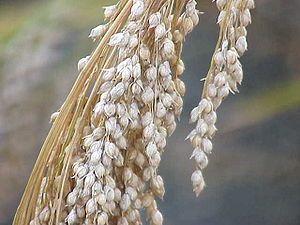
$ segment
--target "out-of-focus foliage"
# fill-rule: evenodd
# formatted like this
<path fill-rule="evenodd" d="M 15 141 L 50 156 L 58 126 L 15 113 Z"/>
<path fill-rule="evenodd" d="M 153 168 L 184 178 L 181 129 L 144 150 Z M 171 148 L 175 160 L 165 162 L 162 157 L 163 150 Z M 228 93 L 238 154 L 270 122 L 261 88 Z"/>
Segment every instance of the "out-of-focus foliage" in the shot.
<path fill-rule="evenodd" d="M 208 169 L 204 171 L 208 187 L 199 198 L 195 199 L 191 189 L 189 176 L 194 167 L 188 157 L 193 149 L 183 140 L 192 127 L 188 125 L 188 112 L 198 102 L 202 86 L 201 79 L 206 73 L 217 36 L 216 10 L 210 0 L 198 1 L 198 8 L 206 12 L 196 30 L 188 37 L 184 50 L 184 60 L 187 68 L 184 77 L 187 87 L 184 112 L 176 132 L 169 140 L 167 150 L 163 156 L 161 171 L 165 179 L 167 194 L 160 206 L 165 216 L 165 224 L 187 224 L 191 225 L 208 224 L 295 225 L 300 223 L 300 196 L 298 192 L 300 185 L 300 137 L 300 91 L 299 43 L 300 29 L 298 8 L 300 4 L 297 0 L 286 1 L 282 0 L 257 0 L 257 7 L 253 12 L 253 23 L 248 30 L 249 50 L 242 59 L 245 78 L 239 94 L 226 100 L 219 111 L 218 127 L 219 131 L 215 139 L 214 151 Z M 84 0 L 20 1 L 1 1 L 0 3 L 0 194 L 0 225 L 10 224 L 38 152 L 49 128 L 48 119 L 51 113 L 59 108 L 70 89 L 77 75 L 76 66 L 78 59 L 89 54 L 96 45 L 87 39 L 90 29 L 103 21 L 101 6 L 109 4 L 114 1 Z"/>

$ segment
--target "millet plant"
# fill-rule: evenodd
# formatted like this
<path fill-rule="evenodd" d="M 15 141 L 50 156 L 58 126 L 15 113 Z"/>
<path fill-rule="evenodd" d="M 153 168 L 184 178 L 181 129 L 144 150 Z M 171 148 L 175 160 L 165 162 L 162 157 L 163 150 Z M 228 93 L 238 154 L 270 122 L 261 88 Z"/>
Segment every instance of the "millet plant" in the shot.
<path fill-rule="evenodd" d="M 99 44 L 92 54 L 79 60 L 78 65 L 79 75 L 67 98 L 59 110 L 51 116 L 52 127 L 43 145 L 14 218 L 14 225 L 74 225 L 78 224 L 91 225 L 133 225 L 142 224 L 141 211 L 145 210 L 151 225 L 163 225 L 163 216 L 157 206 L 156 198 L 163 198 L 165 191 L 163 178 L 157 173 L 161 158 L 167 143 L 167 137 L 173 133 L 176 127 L 176 119 L 182 113 L 185 85 L 181 79 L 184 69 L 184 64 L 181 58 L 183 43 L 186 37 L 198 23 L 201 13 L 196 8 L 196 0 L 121 0 L 115 5 L 105 7 L 104 16 L 107 23 L 93 28 L 89 37 Z M 243 70 L 239 59 L 247 49 L 247 27 L 251 22 L 250 9 L 254 8 L 254 0 L 217 0 L 216 5 L 220 12 L 217 21 L 220 29 L 217 43 L 205 81 L 201 99 L 198 105 L 192 110 L 190 122 L 197 124 L 187 137 L 194 148 L 191 158 L 195 159 L 196 168 L 191 177 L 194 192 L 198 196 L 205 186 L 202 171 L 208 164 L 208 156 L 212 150 L 212 138 L 216 131 L 217 109 L 225 97 L 238 91 L 237 85 L 243 81 Z"/>

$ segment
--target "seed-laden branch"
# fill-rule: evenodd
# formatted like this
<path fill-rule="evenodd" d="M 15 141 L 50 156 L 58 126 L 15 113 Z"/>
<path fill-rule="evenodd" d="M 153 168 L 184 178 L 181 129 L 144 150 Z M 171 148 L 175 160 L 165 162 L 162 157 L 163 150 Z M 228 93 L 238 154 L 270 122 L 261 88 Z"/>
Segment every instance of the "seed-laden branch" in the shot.
<path fill-rule="evenodd" d="M 193 109 L 191 113 L 190 122 L 197 123 L 196 126 L 187 137 L 195 149 L 190 157 L 195 159 L 196 163 L 196 169 L 191 177 L 194 192 L 198 196 L 203 189 L 205 185 L 204 179 L 201 171 L 207 166 L 208 162 L 207 155 L 212 153 L 212 144 L 211 140 L 217 130 L 215 126 L 217 118 L 216 110 L 220 105 L 224 98 L 228 96 L 230 92 L 233 93 L 238 92 L 237 84 L 241 84 L 243 77 L 243 73 L 242 66 L 239 59 L 247 49 L 247 43 L 246 39 L 247 33 L 246 27 L 251 23 L 251 18 L 250 9 L 254 8 L 254 0 L 217 0 L 216 4 L 220 12 L 217 21 L 220 27 L 219 37 L 207 76 L 206 76 L 201 99 L 198 106 Z"/>

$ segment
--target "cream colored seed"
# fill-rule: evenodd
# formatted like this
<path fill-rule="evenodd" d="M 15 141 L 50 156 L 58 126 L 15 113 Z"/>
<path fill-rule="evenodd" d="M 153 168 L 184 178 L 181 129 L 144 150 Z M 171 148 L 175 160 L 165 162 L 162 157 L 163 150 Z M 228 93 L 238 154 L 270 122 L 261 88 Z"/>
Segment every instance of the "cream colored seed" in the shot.
<path fill-rule="evenodd" d="M 78 194 L 75 192 L 73 191 L 69 193 L 67 197 L 67 203 L 69 206 L 73 206 L 76 202 L 76 201 Z"/>
<path fill-rule="evenodd" d="M 183 42 L 184 38 L 184 36 L 179 30 L 175 30 L 173 35 L 174 39 L 175 44 L 176 43 L 180 43 Z"/>
<path fill-rule="evenodd" d="M 162 102 L 158 102 L 156 108 L 156 115 L 158 118 L 162 118 L 166 115 L 167 111 L 163 103 Z"/>
<path fill-rule="evenodd" d="M 121 149 L 126 149 L 127 147 L 127 139 L 123 136 L 122 136 L 118 138 L 116 142 L 117 146 Z"/>
<path fill-rule="evenodd" d="M 192 19 L 189 17 L 187 17 L 183 19 L 182 24 L 182 29 L 184 33 L 184 35 L 186 35 L 192 31 L 194 26 Z"/>
<path fill-rule="evenodd" d="M 214 83 L 216 87 L 220 87 L 224 85 L 226 82 L 226 76 L 227 76 L 226 72 L 221 72 L 217 74 L 214 79 Z"/>
<path fill-rule="evenodd" d="M 113 201 L 114 199 L 114 190 L 110 187 L 106 185 L 104 188 L 104 193 L 106 197 L 106 200 L 109 201 Z"/>
<path fill-rule="evenodd" d="M 159 72 L 162 77 L 168 77 L 171 73 L 171 71 L 170 66 L 168 61 L 165 61 L 164 63 L 159 66 Z"/>
<path fill-rule="evenodd" d="M 48 122 L 53 123 L 54 123 L 54 122 L 58 116 L 59 114 L 59 112 L 55 112 L 51 114 L 50 121 Z"/>
<path fill-rule="evenodd" d="M 162 225 L 163 223 L 163 217 L 161 213 L 157 210 L 155 210 L 152 215 L 151 217 L 152 219 L 153 225 Z"/>
<path fill-rule="evenodd" d="M 123 68 L 120 72 L 122 79 L 123 83 L 124 82 L 128 81 L 131 77 L 132 73 L 131 69 L 128 67 L 124 67 L 126 68 Z"/>
<path fill-rule="evenodd" d="M 190 118 L 189 122 L 192 123 L 193 123 L 197 121 L 201 112 L 200 111 L 200 107 L 198 106 L 196 107 L 192 110 L 190 114 Z"/>
<path fill-rule="evenodd" d="M 194 189 L 195 194 L 196 192 L 196 196 L 198 196 L 203 189 L 205 185 L 205 182 L 204 182 L 202 174 L 200 170 L 197 170 L 192 174 L 191 179 Z"/>
<path fill-rule="evenodd" d="M 161 14 L 162 13 L 159 12 L 155 13 L 151 15 L 150 14 L 149 21 L 149 27 L 152 28 L 158 26 L 160 22 L 161 18 Z"/>
<path fill-rule="evenodd" d="M 222 99 L 228 96 L 229 92 L 229 88 L 228 85 L 226 85 L 222 87 L 218 90 L 218 97 Z"/>
<path fill-rule="evenodd" d="M 127 193 L 123 194 L 123 195 L 119 204 L 121 208 L 121 209 L 125 211 L 129 209 L 131 202 L 129 194 L 125 194 Z"/>
<path fill-rule="evenodd" d="M 199 151 L 199 153 L 195 155 L 195 160 L 198 165 L 200 169 L 203 169 L 207 167 L 208 163 L 208 159 L 207 157 L 203 151 Z"/>
<path fill-rule="evenodd" d="M 131 9 L 131 14 L 130 14 L 133 19 L 137 19 L 143 14 L 145 9 L 144 10 L 144 6 L 145 8 L 143 0 L 136 0 L 133 5 Z"/>
<path fill-rule="evenodd" d="M 149 81 L 153 81 L 156 80 L 157 76 L 157 68 L 153 66 L 151 66 L 146 70 L 145 75 L 146 73 L 146 77 Z"/>
<path fill-rule="evenodd" d="M 127 193 L 130 197 L 131 201 L 135 201 L 138 195 L 137 190 L 132 187 L 128 187 L 125 189 L 125 193 Z"/>
<path fill-rule="evenodd" d="M 102 193 L 100 193 L 95 197 L 95 201 L 101 206 L 103 206 L 106 202 L 106 196 Z"/>
<path fill-rule="evenodd" d="M 179 75 L 180 75 L 184 72 L 185 68 L 184 64 L 183 64 L 182 60 L 179 60 L 177 65 L 176 66 L 176 74 Z"/>
<path fill-rule="evenodd" d="M 104 9 L 104 15 L 105 19 L 107 19 L 113 16 L 115 13 L 117 9 L 117 5 L 113 5 L 111 6 L 103 7 Z"/>
<path fill-rule="evenodd" d="M 219 15 L 217 19 L 217 24 L 220 24 L 223 20 L 226 14 L 226 11 L 224 10 L 222 10 Z"/>
<path fill-rule="evenodd" d="M 164 23 L 160 23 L 162 24 L 157 25 L 155 29 L 155 39 L 156 41 L 160 39 L 165 36 L 166 32 L 165 24 Z"/>
<path fill-rule="evenodd" d="M 93 139 L 95 140 L 100 139 L 104 136 L 105 132 L 105 131 L 104 127 L 99 127 L 93 130 Z"/>
<path fill-rule="evenodd" d="M 162 53 L 165 57 L 166 59 L 170 59 L 175 53 L 175 47 L 174 43 L 169 39 L 167 38 L 163 41 L 162 46 Z"/>
<path fill-rule="evenodd" d="M 142 97 L 143 102 L 146 104 L 150 104 L 154 99 L 154 92 L 150 87 L 146 87 L 141 97 Z"/>
<path fill-rule="evenodd" d="M 240 36 L 236 42 L 236 48 L 240 55 L 243 55 L 244 53 L 247 49 L 247 41 L 245 36 L 241 36 L 241 38 Z"/>
<path fill-rule="evenodd" d="M 132 175 L 133 177 L 133 173 L 131 169 L 131 168 L 126 167 L 123 172 L 123 179 L 125 183 L 126 184 L 130 179 L 131 181 Z"/>
<path fill-rule="evenodd" d="M 249 26 L 247 25 L 251 24 L 251 17 L 250 10 L 248 9 L 244 10 L 242 13 L 241 20 L 241 24 L 244 26 Z"/>
<path fill-rule="evenodd" d="M 199 21 L 199 13 L 201 13 L 197 10 L 195 10 L 191 15 L 190 17 L 193 23 L 194 28 L 196 25 L 198 25 Z"/>
<path fill-rule="evenodd" d="M 108 214 L 105 212 L 100 212 L 102 213 L 98 214 L 97 219 L 97 225 L 103 225 L 107 224 L 108 220 Z"/>
<path fill-rule="evenodd" d="M 239 27 L 235 30 L 237 38 L 238 38 L 242 36 L 247 36 L 247 32 L 246 28 L 247 27 L 241 26 Z"/>
<path fill-rule="evenodd" d="M 103 177 L 105 173 L 105 169 L 103 165 L 102 164 L 98 164 L 95 168 L 95 173 L 97 177 L 98 178 L 102 178 Z"/>
<path fill-rule="evenodd" d="M 148 126 L 153 120 L 153 116 L 151 112 L 146 112 L 142 117 L 142 122 L 141 120 L 143 127 L 144 127 Z"/>
<path fill-rule="evenodd" d="M 151 157 L 149 161 L 149 164 L 154 167 L 157 168 L 159 166 L 161 159 L 161 158 L 160 154 L 157 150 Z M 172 134 L 172 131 L 171 132 Z"/>
<path fill-rule="evenodd" d="M 226 57 L 227 63 L 232 64 L 234 64 L 237 60 L 238 55 L 234 48 L 231 49 L 226 52 Z"/>
<path fill-rule="evenodd" d="M 145 163 L 145 156 L 141 153 L 139 152 L 137 155 L 136 159 L 135 160 L 135 164 L 141 168 L 143 168 L 143 166 Z"/>
<path fill-rule="evenodd" d="M 234 71 L 231 75 L 234 79 L 234 80 L 240 84 L 241 84 L 241 83 L 243 79 L 243 71 L 240 65 L 238 65 L 236 66 Z"/>
<path fill-rule="evenodd" d="M 206 122 L 202 119 L 199 119 L 197 123 L 196 128 L 197 132 L 202 136 L 204 136 L 208 130 L 208 126 Z"/>
<path fill-rule="evenodd" d="M 107 30 L 107 26 L 105 25 L 100 25 L 92 29 L 89 35 L 89 37 L 93 39 L 94 41 L 98 40 L 103 37 L 103 36 Z"/>
<path fill-rule="evenodd" d="M 136 47 L 138 45 L 139 41 L 136 34 L 133 34 L 135 35 L 130 36 L 128 45 L 131 49 Z"/>
<path fill-rule="evenodd" d="M 116 111 L 116 108 L 114 103 L 109 103 L 104 106 L 104 111 L 107 116 L 110 117 L 114 115 Z"/>
<path fill-rule="evenodd" d="M 78 223 L 77 215 L 75 210 L 73 208 L 66 218 L 66 221 L 68 225 L 73 225 Z"/>
<path fill-rule="evenodd" d="M 156 176 L 152 178 L 151 177 L 150 185 L 151 189 L 158 197 L 163 198 L 165 191 L 164 187 L 164 183 L 162 177 L 158 175 L 159 176 Z"/>
<path fill-rule="evenodd" d="M 213 84 L 209 84 L 208 87 L 208 95 L 210 98 L 214 98 L 217 94 L 217 89 L 215 85 Z"/>
<path fill-rule="evenodd" d="M 212 142 L 207 138 L 203 138 L 202 141 L 202 148 L 205 153 L 210 154 L 211 154 L 212 150 Z"/>
<path fill-rule="evenodd" d="M 123 95 L 125 91 L 125 88 L 123 83 L 121 83 L 123 82 L 119 83 L 114 87 L 112 88 L 110 92 L 112 99 L 115 99 Z"/>
<path fill-rule="evenodd" d="M 186 5 L 186 14 L 189 16 L 193 13 L 197 4 L 198 3 L 194 0 L 189 0 Z"/>
<path fill-rule="evenodd" d="M 90 57 L 91 56 L 87 56 L 83 58 L 78 61 L 78 71 L 81 72 L 83 70 L 87 63 Z"/>
<path fill-rule="evenodd" d="M 129 33 L 134 34 L 135 34 L 138 29 L 139 29 L 139 25 L 138 23 L 134 21 L 130 21 L 126 27 L 126 29 Z"/>
<path fill-rule="evenodd" d="M 182 81 L 178 78 L 174 80 L 174 83 L 176 87 L 176 89 L 181 96 L 184 96 L 186 89 L 184 82 Z"/>
<path fill-rule="evenodd" d="M 138 63 L 136 63 L 133 68 L 133 77 L 136 79 L 140 77 L 141 75 L 141 65 Z"/>
<path fill-rule="evenodd" d="M 108 44 L 111 46 L 124 46 L 128 43 L 129 39 L 129 34 L 125 33 L 118 33 L 113 35 L 112 35 Z"/>
<path fill-rule="evenodd" d="M 153 142 L 151 142 L 147 145 L 146 150 L 146 154 L 150 159 L 157 150 L 157 147 L 155 143 Z"/>

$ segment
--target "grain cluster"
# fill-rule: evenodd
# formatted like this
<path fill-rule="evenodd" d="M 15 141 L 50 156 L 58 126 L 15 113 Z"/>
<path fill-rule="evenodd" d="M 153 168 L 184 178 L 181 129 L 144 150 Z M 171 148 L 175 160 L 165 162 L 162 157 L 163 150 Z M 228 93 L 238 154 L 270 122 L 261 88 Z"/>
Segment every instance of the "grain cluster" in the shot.
<path fill-rule="evenodd" d="M 89 36 L 93 41 L 98 42 L 98 46 L 92 54 L 79 60 L 78 64 L 79 76 L 61 109 L 50 117 L 53 125 L 41 151 L 16 214 L 14 224 L 42 225 L 46 224 L 69 225 L 142 224 L 141 212 L 145 211 L 151 225 L 163 225 L 163 217 L 157 206 L 156 198 L 163 198 L 165 191 L 163 178 L 157 173 L 168 138 L 175 130 L 177 121 L 183 109 L 183 96 L 186 88 L 180 77 L 184 71 L 184 64 L 181 58 L 183 43 L 187 34 L 198 24 L 200 12 L 196 8 L 197 3 L 193 0 L 121 0 L 118 4 L 104 7 L 104 17 L 107 22 L 92 29 Z M 191 177 L 194 191 L 198 197 L 205 185 L 201 171 L 208 165 L 207 155 L 212 151 L 211 138 L 217 130 L 215 126 L 217 117 L 216 110 L 229 92 L 237 92 L 237 84 L 241 83 L 243 76 L 242 66 L 238 59 L 247 49 L 246 28 L 251 22 L 250 10 L 255 6 L 252 0 L 217 0 L 216 4 L 220 12 L 217 22 L 220 26 L 220 35 L 205 82 L 201 102 L 191 113 L 191 122 L 197 122 L 196 128 L 187 136 L 195 148 L 192 155 L 196 162 L 196 170 Z"/>

